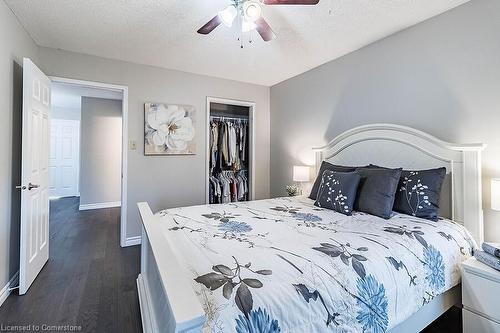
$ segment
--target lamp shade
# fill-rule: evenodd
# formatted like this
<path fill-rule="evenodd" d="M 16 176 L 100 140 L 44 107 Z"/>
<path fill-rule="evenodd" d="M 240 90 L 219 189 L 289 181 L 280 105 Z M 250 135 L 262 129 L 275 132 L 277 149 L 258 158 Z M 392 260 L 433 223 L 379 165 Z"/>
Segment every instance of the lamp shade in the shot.
<path fill-rule="evenodd" d="M 237 11 L 236 7 L 233 5 L 228 5 L 224 10 L 219 12 L 218 15 L 223 24 L 227 26 L 227 27 L 231 27 L 233 22 L 236 17 L 238 12 Z"/>
<path fill-rule="evenodd" d="M 496 178 L 491 180 L 491 209 L 493 210 L 500 211 L 500 178 Z"/>
<path fill-rule="evenodd" d="M 293 181 L 300 182 L 309 182 L 310 180 L 310 167 L 306 166 L 293 166 Z"/>

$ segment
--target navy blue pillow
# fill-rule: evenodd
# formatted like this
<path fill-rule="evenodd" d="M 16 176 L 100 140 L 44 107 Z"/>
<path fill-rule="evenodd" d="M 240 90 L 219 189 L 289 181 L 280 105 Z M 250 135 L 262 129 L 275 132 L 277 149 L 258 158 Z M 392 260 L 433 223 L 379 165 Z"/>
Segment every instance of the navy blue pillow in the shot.
<path fill-rule="evenodd" d="M 322 176 L 325 170 L 328 170 L 338 172 L 354 172 L 356 169 L 356 167 L 345 166 L 335 165 L 325 161 L 323 161 L 320 167 L 320 169 L 313 185 L 311 192 L 309 196 L 310 199 L 316 200 L 316 195 L 319 189 L 322 178 Z"/>
<path fill-rule="evenodd" d="M 314 205 L 319 207 L 333 210 L 346 215 L 351 215 L 357 192 L 358 187 L 361 177 L 357 172 L 340 172 L 325 170 L 322 174 L 321 180 Z"/>
<path fill-rule="evenodd" d="M 413 171 L 407 170 L 403 170 L 396 195 L 394 206 L 394 210 L 406 214 L 435 221 L 438 220 L 439 203 L 442 186 L 446 173 L 446 168 L 442 168 L 426 170 L 417 170 Z"/>
<path fill-rule="evenodd" d="M 357 171 L 361 176 L 357 197 L 354 207 L 356 211 L 364 212 L 387 219 L 391 218 L 396 193 L 400 179 L 402 169 L 390 169 L 371 167 L 366 167 L 364 168 L 358 168 Z"/>

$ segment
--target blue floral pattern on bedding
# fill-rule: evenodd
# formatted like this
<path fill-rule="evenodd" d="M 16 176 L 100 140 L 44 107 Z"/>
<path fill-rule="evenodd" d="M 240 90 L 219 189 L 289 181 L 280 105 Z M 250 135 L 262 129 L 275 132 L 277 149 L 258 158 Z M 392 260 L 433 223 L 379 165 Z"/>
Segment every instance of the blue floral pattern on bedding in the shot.
<path fill-rule="evenodd" d="M 277 320 L 270 318 L 269 314 L 263 309 L 259 308 L 258 310 L 252 310 L 246 318 L 244 315 L 239 315 L 236 321 L 236 332 L 239 333 L 277 333 L 281 332 L 279 325 Z"/>
<path fill-rule="evenodd" d="M 385 293 L 385 289 L 383 285 L 378 283 L 378 282 L 372 275 L 368 275 L 364 279 L 358 278 L 357 283 L 357 289 L 359 298 L 357 302 L 360 308 L 357 313 L 358 314 L 356 318 L 358 322 L 362 324 L 363 331 L 376 332 L 385 332 L 388 324 L 388 316 L 387 312 L 388 302 Z"/>
<path fill-rule="evenodd" d="M 222 222 L 218 225 L 219 230 L 229 232 L 240 233 L 244 233 L 249 232 L 253 229 L 252 228 L 251 226 L 244 222 L 232 221 L 224 221 L 226 222 Z"/>
<path fill-rule="evenodd" d="M 398 213 L 388 220 L 355 211 L 351 217 L 314 206 L 314 201 L 304 197 L 295 197 L 215 205 L 208 205 L 170 209 L 159 212 L 162 229 L 186 266 L 186 270 L 207 316 L 204 332 L 270 333 L 313 332 L 386 332 L 406 319 L 435 297 L 460 283 L 460 263 L 470 257 L 475 244 L 467 230 L 462 226 L 447 220 L 434 222 Z"/>
<path fill-rule="evenodd" d="M 425 278 L 434 290 L 439 291 L 443 289 L 445 285 L 445 265 L 441 253 L 435 248 L 432 245 L 425 249 L 424 253 L 424 257 L 425 265 L 427 273 Z"/>
<path fill-rule="evenodd" d="M 296 212 L 298 213 L 293 214 L 293 217 L 297 220 L 305 222 L 318 222 L 322 221 L 322 218 L 314 214 L 308 213 Z"/>

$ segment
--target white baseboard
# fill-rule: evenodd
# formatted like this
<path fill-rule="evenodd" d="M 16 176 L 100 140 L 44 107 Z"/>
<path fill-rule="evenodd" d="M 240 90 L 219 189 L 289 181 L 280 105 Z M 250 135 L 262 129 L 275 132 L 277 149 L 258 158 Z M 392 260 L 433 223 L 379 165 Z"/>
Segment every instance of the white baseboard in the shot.
<path fill-rule="evenodd" d="M 78 194 L 62 195 L 64 196 L 55 195 L 51 195 L 49 196 L 49 200 L 55 200 L 64 198 L 79 197 L 80 197 L 80 193 L 76 193 Z"/>
<path fill-rule="evenodd" d="M 9 281 L 2 289 L 0 292 L 0 307 L 6 299 L 7 299 L 11 292 L 12 291 L 8 289 L 15 287 L 16 285 L 17 287 L 19 275 L 19 271 L 17 271 L 14 275 Z"/>
<path fill-rule="evenodd" d="M 128 237 L 126 238 L 124 246 L 126 247 L 130 246 L 139 245 L 141 244 L 141 236 L 135 236 L 133 237 Z"/>
<path fill-rule="evenodd" d="M 79 206 L 79 210 L 91 210 L 98 209 L 109 208 L 120 207 L 121 205 L 121 201 L 117 201 L 117 202 L 94 203 L 95 204 L 82 204 Z"/>

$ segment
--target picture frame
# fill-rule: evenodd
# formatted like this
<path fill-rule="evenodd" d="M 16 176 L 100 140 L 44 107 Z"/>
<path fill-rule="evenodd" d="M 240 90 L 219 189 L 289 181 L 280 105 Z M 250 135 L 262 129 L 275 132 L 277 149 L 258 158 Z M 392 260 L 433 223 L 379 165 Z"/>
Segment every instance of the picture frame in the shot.
<path fill-rule="evenodd" d="M 196 154 L 196 133 L 195 129 L 196 119 L 196 111 L 194 106 L 188 105 L 157 103 L 144 103 L 144 110 L 145 135 L 144 140 L 144 155 L 149 156 L 188 155 L 192 155 Z"/>

